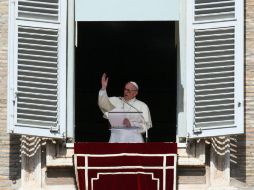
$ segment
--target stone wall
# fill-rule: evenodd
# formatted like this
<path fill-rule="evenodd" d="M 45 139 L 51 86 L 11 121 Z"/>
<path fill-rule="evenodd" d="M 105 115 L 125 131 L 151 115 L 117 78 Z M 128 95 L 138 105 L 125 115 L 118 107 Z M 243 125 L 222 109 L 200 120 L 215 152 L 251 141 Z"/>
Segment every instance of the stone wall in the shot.
<path fill-rule="evenodd" d="M 244 139 L 246 144 L 246 180 L 247 184 L 249 184 L 254 185 L 254 0 L 246 0 L 245 17 L 245 37 L 246 41 L 245 48 L 245 75 L 246 79 L 245 84 L 245 116 L 246 134 L 246 138 Z"/>
<path fill-rule="evenodd" d="M 14 189 L 18 184 L 18 179 L 20 179 L 20 147 L 19 136 L 14 135 L 10 135 L 6 133 L 7 121 L 7 73 L 8 67 L 7 63 L 8 53 L 7 54 L 8 46 L 8 0 L 0 0 L 0 190 L 5 190 Z"/>

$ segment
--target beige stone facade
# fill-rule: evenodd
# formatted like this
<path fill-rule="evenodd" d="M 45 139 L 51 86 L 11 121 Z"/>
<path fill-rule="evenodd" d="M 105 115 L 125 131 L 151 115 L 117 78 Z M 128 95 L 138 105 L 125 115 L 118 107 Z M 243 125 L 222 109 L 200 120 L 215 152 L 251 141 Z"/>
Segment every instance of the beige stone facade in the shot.
<path fill-rule="evenodd" d="M 246 178 L 246 182 L 254 186 L 254 0 L 246 0 L 245 25 L 245 44 L 246 42 L 245 49 L 245 104 L 245 119 L 246 133 L 245 138 L 242 139 L 242 144 L 246 145 L 245 155 L 241 156 L 243 160 L 245 156 L 245 163 L 242 164 L 246 166 L 245 172 Z"/>
<path fill-rule="evenodd" d="M 245 135 L 238 136 L 237 138 L 232 137 L 231 144 L 231 148 L 232 152 L 231 157 L 231 176 L 235 186 L 238 186 L 242 188 L 254 188 L 254 0 L 245 0 Z M 21 171 L 20 156 L 20 143 L 19 136 L 13 135 L 9 135 L 6 133 L 7 121 L 7 85 L 8 63 L 7 65 L 8 57 L 7 49 L 8 51 L 8 0 L 0 0 L 0 190 L 6 190 L 17 189 Z"/>

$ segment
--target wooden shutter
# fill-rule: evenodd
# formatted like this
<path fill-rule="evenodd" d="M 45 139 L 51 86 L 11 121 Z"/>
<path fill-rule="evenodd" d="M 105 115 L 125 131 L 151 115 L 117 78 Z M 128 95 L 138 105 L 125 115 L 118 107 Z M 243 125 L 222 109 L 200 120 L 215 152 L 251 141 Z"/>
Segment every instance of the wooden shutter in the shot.
<path fill-rule="evenodd" d="M 189 138 L 236 134 L 243 133 L 243 17 L 243 0 L 189 0 L 187 6 L 187 57 L 186 61 L 187 67 L 187 127 Z"/>
<path fill-rule="evenodd" d="M 65 137 L 66 125 L 66 37 L 66 0 L 19 0 L 11 5 L 12 10 L 10 14 L 15 14 L 15 18 L 12 23 L 13 27 L 12 35 L 13 39 L 13 52 L 14 60 L 8 64 L 13 65 L 13 90 L 10 94 L 13 99 L 13 109 L 10 109 L 13 115 L 13 124 L 9 126 L 10 132 L 21 134 L 52 137 L 60 138 Z"/>

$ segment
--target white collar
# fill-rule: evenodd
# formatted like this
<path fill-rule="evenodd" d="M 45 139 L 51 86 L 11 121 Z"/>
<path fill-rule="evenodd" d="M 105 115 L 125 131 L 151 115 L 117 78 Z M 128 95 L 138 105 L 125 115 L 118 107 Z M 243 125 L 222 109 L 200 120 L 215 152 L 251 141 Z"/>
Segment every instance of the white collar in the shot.
<path fill-rule="evenodd" d="M 132 103 L 136 101 L 136 100 L 135 96 L 134 98 L 126 102 L 131 103 Z"/>

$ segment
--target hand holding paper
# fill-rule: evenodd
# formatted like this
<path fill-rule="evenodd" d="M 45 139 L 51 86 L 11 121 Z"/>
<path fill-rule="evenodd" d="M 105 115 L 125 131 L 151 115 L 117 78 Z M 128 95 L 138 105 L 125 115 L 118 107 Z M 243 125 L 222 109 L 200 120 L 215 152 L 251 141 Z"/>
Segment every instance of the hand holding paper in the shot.
<path fill-rule="evenodd" d="M 131 124 L 129 120 L 130 119 L 124 118 L 123 123 L 123 125 L 127 127 L 131 127 Z"/>
<path fill-rule="evenodd" d="M 123 127 L 134 128 L 138 128 L 142 126 L 143 119 L 142 116 L 142 112 L 127 112 L 121 109 L 114 109 L 108 113 L 108 118 L 111 125 L 111 127 L 117 127 L 115 128 Z"/>

